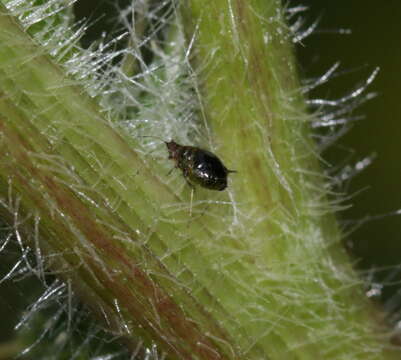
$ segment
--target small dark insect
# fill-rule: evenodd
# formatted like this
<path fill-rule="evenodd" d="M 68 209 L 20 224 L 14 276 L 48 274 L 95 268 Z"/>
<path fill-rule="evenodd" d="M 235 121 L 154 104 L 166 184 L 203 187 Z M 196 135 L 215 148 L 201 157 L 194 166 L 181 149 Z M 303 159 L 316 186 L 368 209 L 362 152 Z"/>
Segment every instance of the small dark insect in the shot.
<path fill-rule="evenodd" d="M 181 170 L 185 178 L 192 188 L 196 184 L 208 189 L 222 191 L 227 187 L 227 174 L 237 171 L 227 169 L 219 158 L 214 154 L 209 151 L 197 147 L 189 146 L 183 146 L 172 140 L 165 143 L 169 153 L 169 159 L 175 160 L 175 166 Z"/>

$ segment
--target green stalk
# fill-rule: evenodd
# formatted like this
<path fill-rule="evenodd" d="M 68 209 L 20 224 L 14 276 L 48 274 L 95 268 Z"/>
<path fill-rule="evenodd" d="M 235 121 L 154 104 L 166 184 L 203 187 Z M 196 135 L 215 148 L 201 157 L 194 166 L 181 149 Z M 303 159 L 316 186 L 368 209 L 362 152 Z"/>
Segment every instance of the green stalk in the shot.
<path fill-rule="evenodd" d="M 167 183 L 163 168 L 148 155 L 142 156 L 136 149 L 138 144 L 116 125 L 117 120 L 105 118 L 99 105 L 65 75 L 62 68 L 22 30 L 14 18 L 1 6 L 0 29 L 0 71 L 1 89 L 0 106 L 1 156 L 0 193 L 4 200 L 11 193 L 20 199 L 19 215 L 35 214 L 40 221 L 40 233 L 33 239 L 52 260 L 45 265 L 62 272 L 62 277 L 71 281 L 80 295 L 106 322 L 111 331 L 123 333 L 131 347 L 136 348 L 139 336 L 149 345 L 154 342 L 174 359 L 396 359 L 374 317 L 374 311 L 365 298 L 360 284 L 341 247 L 339 230 L 332 215 L 308 126 L 309 119 L 301 96 L 288 33 L 278 1 L 212 1 L 205 10 L 205 0 L 189 0 L 182 5 L 184 30 L 189 35 L 196 28 L 194 65 L 198 77 L 205 130 L 228 167 L 239 172 L 230 176 L 229 189 L 224 194 L 196 188 L 193 217 L 189 217 L 190 188 L 177 192 L 176 183 Z M 34 225 L 28 221 L 21 225 L 28 242 Z"/>

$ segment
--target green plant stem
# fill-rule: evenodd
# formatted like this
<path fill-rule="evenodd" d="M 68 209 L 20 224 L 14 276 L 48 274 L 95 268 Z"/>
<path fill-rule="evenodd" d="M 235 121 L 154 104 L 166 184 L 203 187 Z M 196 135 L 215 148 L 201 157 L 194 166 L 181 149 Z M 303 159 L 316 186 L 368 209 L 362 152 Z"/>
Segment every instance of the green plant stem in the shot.
<path fill-rule="evenodd" d="M 366 339 L 369 343 L 375 336 L 375 319 L 351 268 L 348 257 L 341 247 L 341 235 L 329 204 L 314 145 L 311 139 L 309 124 L 312 118 L 306 114 L 305 103 L 300 91 L 290 33 L 287 29 L 280 1 L 215 1 L 206 8 L 202 0 L 189 0 L 185 13 L 187 31 L 196 30 L 194 66 L 202 65 L 202 86 L 204 111 L 220 153 L 225 158 L 234 159 L 238 175 L 233 178 L 235 199 L 239 205 L 239 212 L 252 215 L 243 221 L 248 252 L 252 255 L 249 260 L 255 268 L 251 270 L 248 278 L 261 285 L 251 302 L 257 307 L 265 309 L 260 313 L 254 312 L 254 337 L 260 336 L 260 343 L 267 344 L 266 354 L 278 359 L 286 353 L 286 358 L 365 358 L 371 350 L 370 345 L 356 355 L 355 338 Z M 267 307 L 270 311 L 269 320 L 276 319 L 275 327 L 262 320 Z M 324 340 L 324 334 L 333 326 L 338 330 L 337 335 Z M 336 321 L 332 317 L 333 306 L 343 309 L 336 313 Z M 383 354 L 379 352 L 372 357 L 382 358 Z M 202 63 L 204 58 L 209 60 L 206 66 Z M 258 270 L 269 274 L 257 274 Z M 298 350 L 289 350 L 299 346 Z"/>
<path fill-rule="evenodd" d="M 239 172 L 231 177 L 230 192 L 216 194 L 200 189 L 195 192 L 196 200 L 210 200 L 210 206 L 199 216 L 189 218 L 187 205 L 190 189 L 181 193 L 163 180 L 160 167 L 149 157 L 143 158 L 133 150 L 134 141 L 116 129 L 112 119 L 105 119 L 98 105 L 67 79 L 62 70 L 18 25 L 2 6 L 0 21 L 0 65 L 1 93 L 0 101 L 1 161 L 0 189 L 3 199 L 9 198 L 10 190 L 20 200 L 19 215 L 34 214 L 40 221 L 40 233 L 32 233 L 30 221 L 23 224 L 27 238 L 32 237 L 53 260 L 45 265 L 64 271 L 62 276 L 73 281 L 75 288 L 94 310 L 102 314 L 111 330 L 124 334 L 135 348 L 140 335 L 149 345 L 153 340 L 174 359 L 340 359 L 393 358 L 386 341 L 379 338 L 372 310 L 340 245 L 340 235 L 329 207 L 307 126 L 308 121 L 296 76 L 291 48 L 277 2 L 247 1 L 214 1 L 205 12 L 203 0 L 192 0 L 183 5 L 184 21 L 188 35 L 197 23 L 195 66 L 207 58 L 210 62 L 199 75 L 204 112 L 220 154 Z M 171 212 L 173 204 L 182 205 L 182 210 Z"/>

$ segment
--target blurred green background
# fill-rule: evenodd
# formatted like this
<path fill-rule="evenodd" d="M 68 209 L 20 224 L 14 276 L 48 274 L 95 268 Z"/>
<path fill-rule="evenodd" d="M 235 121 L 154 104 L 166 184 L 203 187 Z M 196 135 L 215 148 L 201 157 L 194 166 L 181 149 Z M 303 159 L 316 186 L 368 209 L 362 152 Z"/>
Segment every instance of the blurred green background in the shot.
<path fill-rule="evenodd" d="M 357 194 L 345 203 L 351 207 L 338 214 L 344 223 L 351 220 L 356 221 L 372 216 L 393 212 L 401 208 L 401 164 L 400 160 L 401 144 L 401 0 L 386 0 L 380 3 L 372 0 L 339 0 L 333 1 L 305 0 L 301 2 L 288 1 L 289 6 L 307 5 L 309 9 L 304 15 L 308 22 L 312 23 L 320 16 L 320 22 L 315 32 L 303 41 L 297 48 L 301 73 L 304 78 L 317 77 L 321 75 L 337 61 L 342 62 L 339 71 L 347 72 L 313 91 L 310 97 L 334 99 L 344 96 L 369 76 L 377 65 L 381 70 L 373 84 L 369 87 L 369 91 L 377 92 L 378 96 L 357 108 L 352 115 L 365 115 L 365 119 L 354 122 L 352 129 L 323 154 L 333 167 L 354 163 L 374 153 L 377 155 L 373 163 L 351 181 L 345 189 L 348 194 Z M 345 241 L 356 260 L 356 265 L 361 269 L 376 269 L 380 267 L 393 266 L 384 272 L 378 273 L 378 279 L 395 282 L 401 280 L 401 272 L 396 267 L 401 264 L 401 215 L 386 217 L 366 222 L 351 234 Z M 14 326 L 24 308 L 40 294 L 31 278 L 14 284 L 6 281 L 0 284 L 0 343 L 11 339 Z M 78 5 L 79 9 L 87 14 L 96 8 L 100 14 L 114 8 L 110 0 L 108 7 L 102 7 L 103 1 L 79 0 Z M 7 273 L 18 259 L 10 254 L 9 258 L 0 262 L 0 277 Z M 385 287 L 384 299 L 391 298 L 398 290 L 401 294 L 401 285 L 394 284 Z M 109 14 L 95 24 L 98 31 L 102 31 L 102 22 L 110 18 Z M 346 35 L 337 33 L 341 29 L 351 29 L 353 33 Z M 33 289 L 30 294 L 25 293 L 27 285 Z M 401 304 L 401 296 L 397 304 Z"/>

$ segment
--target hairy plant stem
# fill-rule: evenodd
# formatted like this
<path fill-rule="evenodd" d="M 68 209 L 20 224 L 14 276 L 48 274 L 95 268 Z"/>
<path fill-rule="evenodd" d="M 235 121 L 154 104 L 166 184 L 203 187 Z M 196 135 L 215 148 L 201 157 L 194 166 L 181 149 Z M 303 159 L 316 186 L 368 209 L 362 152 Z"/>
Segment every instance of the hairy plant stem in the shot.
<path fill-rule="evenodd" d="M 0 67 L 1 195 L 9 217 L 51 260 L 37 257 L 47 266 L 60 271 L 65 279 L 71 279 L 77 291 L 104 320 L 110 330 L 124 335 L 135 349 L 139 336 L 149 343 L 154 342 L 173 359 L 396 359 L 377 325 L 372 307 L 365 299 L 360 285 L 340 244 L 340 233 L 332 215 L 308 126 L 309 120 L 299 88 L 288 31 L 285 27 L 280 3 L 276 1 L 213 1 L 205 8 L 205 0 L 189 0 L 182 5 L 184 29 L 189 38 L 195 33 L 193 67 L 203 69 L 198 73 L 204 126 L 221 155 L 238 173 L 231 176 L 229 191 L 220 194 L 197 188 L 194 200 L 210 202 L 206 208 L 190 219 L 188 214 L 189 188 L 179 193 L 174 185 L 166 183 L 159 165 L 149 156 L 143 157 L 133 149 L 134 141 L 116 127 L 114 119 L 105 119 L 99 106 L 65 75 L 60 67 L 19 26 L 2 6 L 0 20 Z M 36 220 L 40 223 L 38 232 L 31 231 Z M 10 194 L 18 200 L 18 208 L 10 198 Z M 170 211 L 177 204 L 182 206 L 176 211 Z M 21 224 L 23 216 L 31 216 Z"/>

